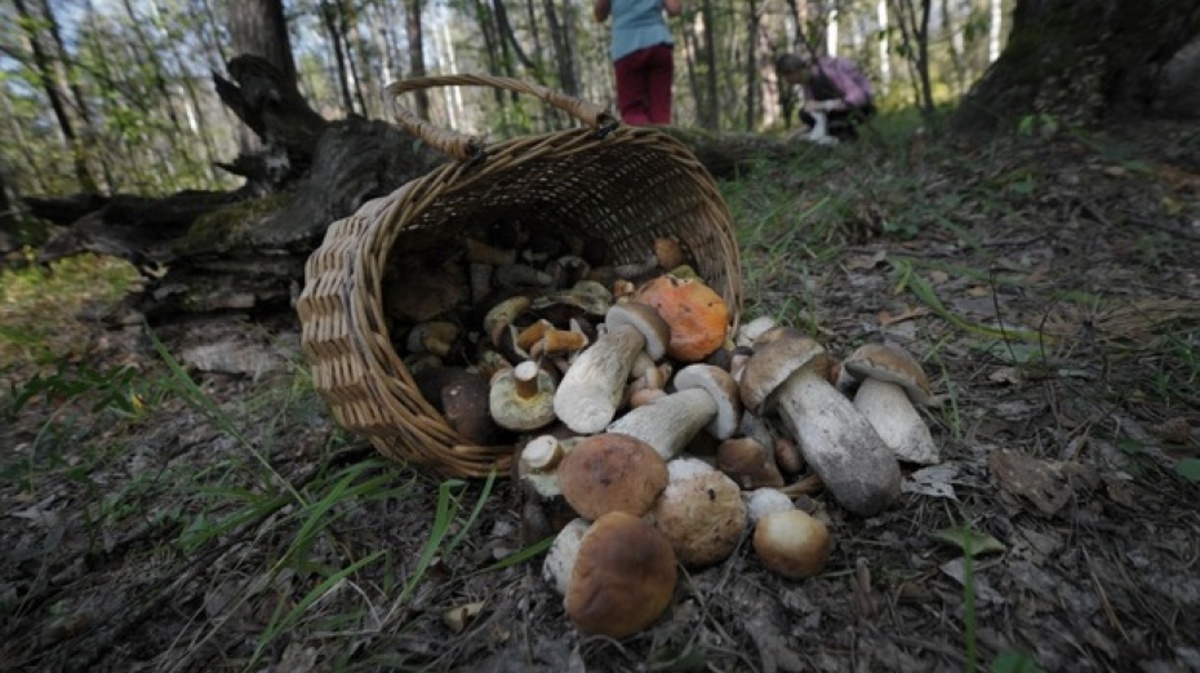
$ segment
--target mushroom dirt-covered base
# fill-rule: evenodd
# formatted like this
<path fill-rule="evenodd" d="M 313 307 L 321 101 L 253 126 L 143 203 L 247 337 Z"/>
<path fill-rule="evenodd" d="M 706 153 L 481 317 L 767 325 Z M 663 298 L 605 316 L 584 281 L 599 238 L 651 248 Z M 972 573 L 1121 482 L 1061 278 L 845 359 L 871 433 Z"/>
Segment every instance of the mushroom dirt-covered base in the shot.
<path fill-rule="evenodd" d="M 175 381 L 139 326 L 89 320 L 111 308 L 99 302 L 72 318 L 82 299 L 65 289 L 36 303 L 37 320 L 61 320 L 40 346 L 66 363 L 56 382 L 90 371 L 108 374 L 108 387 L 32 399 L 0 423 L 0 501 L 0 668 L 35 671 L 406 670 L 546 673 L 664 670 L 956 673 L 974 670 L 1192 672 L 1200 642 L 1200 586 L 1195 569 L 1198 489 L 1179 472 L 1197 452 L 1194 359 L 1200 256 L 1193 235 L 1196 129 L 1158 120 L 1097 134 L 1016 137 L 997 146 L 942 148 L 930 136 L 895 158 L 870 139 L 786 168 L 766 168 L 725 192 L 745 231 L 748 310 L 790 316 L 841 358 L 882 334 L 920 357 L 944 406 L 923 411 L 943 460 L 927 472 L 905 464 L 903 490 L 892 507 L 873 517 L 850 516 L 816 489 L 797 499 L 799 507 L 825 521 L 835 541 L 825 572 L 803 580 L 785 579 L 763 567 L 747 536 L 726 562 L 680 573 L 672 602 L 652 627 L 619 641 L 583 634 L 566 618 L 562 598 L 540 578 L 540 554 L 524 557 L 515 480 L 452 482 L 382 461 L 367 443 L 336 428 L 297 370 L 295 323 L 247 324 L 243 316 L 159 328 L 155 335 L 176 355 L 204 345 L 254 345 L 276 365 L 255 376 L 211 372 L 199 361 L 189 374 L 216 407 L 200 406 L 157 383 Z M 23 391 L 35 369 L 0 339 L 8 369 L 0 373 L 0 405 L 11 410 L 10 382 Z M 28 324 L 19 296 L 0 306 L 4 328 Z M 136 418 L 123 413 L 124 391 L 140 394 Z M 964 523 L 975 555 L 969 576 L 963 562 Z M 930 311 L 945 312 L 973 326 L 963 330 Z M 134 379 L 114 375 L 123 364 L 139 367 Z"/>

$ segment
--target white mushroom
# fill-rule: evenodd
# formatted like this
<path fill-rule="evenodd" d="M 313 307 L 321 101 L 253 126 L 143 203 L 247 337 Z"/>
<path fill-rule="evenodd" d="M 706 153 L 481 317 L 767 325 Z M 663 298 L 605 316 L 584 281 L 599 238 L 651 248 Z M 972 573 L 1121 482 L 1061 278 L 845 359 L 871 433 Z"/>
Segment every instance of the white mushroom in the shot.
<path fill-rule="evenodd" d="M 807 337 L 784 335 L 758 348 L 747 364 L 740 386 L 743 402 L 750 410 L 761 414 L 777 411 L 789 433 L 795 438 L 807 463 L 822 480 L 837 501 L 848 510 L 866 516 L 881 512 L 899 496 L 901 478 L 898 461 L 871 425 L 846 397 L 837 391 L 828 381 L 828 360 L 824 348 Z"/>
<path fill-rule="evenodd" d="M 854 398 L 854 404 L 873 426 L 879 435 L 900 460 L 926 465 L 939 463 L 939 452 L 928 427 L 913 404 L 928 404 L 930 397 L 930 383 L 920 364 L 906 351 L 898 346 L 889 344 L 869 344 L 862 346 L 843 362 L 843 368 L 862 382 Z"/>
<path fill-rule="evenodd" d="M 715 438 L 725 439 L 733 435 L 740 421 L 741 407 L 736 384 L 728 372 L 712 365 L 694 364 L 681 369 L 674 378 L 675 392 L 667 395 L 651 404 L 635 408 L 608 426 L 608 431 L 637 437 L 651 446 L 666 460 L 676 457 L 700 430 L 706 427 Z"/>
<path fill-rule="evenodd" d="M 512 368 L 501 371 L 496 375 L 489 392 L 489 411 L 498 425 L 510 430 L 525 432 L 543 428 L 556 420 L 553 409 L 554 383 L 552 377 L 533 361 L 525 361 Z"/>
<path fill-rule="evenodd" d="M 607 331 L 589 347 L 580 353 L 563 378 L 554 399 L 554 412 L 571 430 L 583 434 L 599 433 L 612 421 L 622 400 L 625 385 L 632 365 L 639 351 L 645 350 L 655 360 L 662 359 L 669 341 L 669 327 L 651 307 L 634 302 L 627 302 L 609 307 L 605 321 Z"/>

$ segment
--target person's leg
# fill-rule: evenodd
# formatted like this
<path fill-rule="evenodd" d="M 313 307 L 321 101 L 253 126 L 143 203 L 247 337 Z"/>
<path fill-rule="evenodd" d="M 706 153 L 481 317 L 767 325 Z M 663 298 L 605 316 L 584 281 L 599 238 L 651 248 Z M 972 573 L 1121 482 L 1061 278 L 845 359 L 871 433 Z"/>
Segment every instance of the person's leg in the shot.
<path fill-rule="evenodd" d="M 624 56 L 614 63 L 617 91 L 617 107 L 623 123 L 633 125 L 645 125 L 651 123 L 645 66 L 648 51 L 643 49 Z"/>
<path fill-rule="evenodd" d="M 671 124 L 673 74 L 674 68 L 673 50 L 671 46 L 663 44 L 649 48 L 647 63 L 647 82 L 649 102 L 649 119 L 652 124 Z"/>

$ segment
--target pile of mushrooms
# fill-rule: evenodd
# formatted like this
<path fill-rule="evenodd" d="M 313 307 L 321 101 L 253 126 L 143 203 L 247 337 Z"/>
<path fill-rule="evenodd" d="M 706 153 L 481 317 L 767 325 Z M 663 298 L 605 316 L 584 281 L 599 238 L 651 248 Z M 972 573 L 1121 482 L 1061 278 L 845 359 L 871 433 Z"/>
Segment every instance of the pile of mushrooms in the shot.
<path fill-rule="evenodd" d="M 818 482 L 841 508 L 863 517 L 881 513 L 900 495 L 900 463 L 937 463 L 937 447 L 915 406 L 930 402 L 930 385 L 918 362 L 895 344 L 867 344 L 840 362 L 810 337 L 765 318 L 747 321 L 732 335 L 726 302 L 693 273 L 678 242 L 661 237 L 644 264 L 609 268 L 586 247 L 564 240 L 548 255 L 546 240 L 515 252 L 472 238 L 462 252 L 414 281 L 406 275 L 390 278 L 391 290 L 410 294 L 390 304 L 407 365 L 424 394 L 464 438 L 486 444 L 511 442 L 520 450 L 513 471 L 524 496 L 523 521 L 528 542 L 556 536 L 543 565 L 543 577 L 563 596 L 565 610 L 580 631 L 620 638 L 653 624 L 673 601 L 678 565 L 697 570 L 725 561 L 747 534 L 762 566 L 796 580 L 821 573 L 829 557 L 833 540 L 824 521 L 798 508 L 792 498 Z"/>

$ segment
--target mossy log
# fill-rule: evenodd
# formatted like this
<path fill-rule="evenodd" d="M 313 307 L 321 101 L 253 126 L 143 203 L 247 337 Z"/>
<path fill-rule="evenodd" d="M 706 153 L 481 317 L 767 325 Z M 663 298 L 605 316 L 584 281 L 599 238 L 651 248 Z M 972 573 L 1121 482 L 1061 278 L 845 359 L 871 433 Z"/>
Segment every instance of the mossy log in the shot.
<path fill-rule="evenodd" d="M 290 172 L 302 166 L 305 170 L 282 181 L 279 176 L 227 193 L 182 193 L 159 199 L 136 197 L 74 197 L 60 200 L 26 199 L 35 214 L 67 226 L 44 248 L 42 262 L 85 250 L 123 257 L 146 269 L 150 279 L 137 307 L 154 320 L 178 314 L 217 311 L 274 312 L 288 309 L 303 283 L 303 264 L 320 243 L 329 224 L 353 213 L 368 200 L 385 195 L 428 172 L 448 159 L 393 124 L 356 117 L 331 122 L 317 121 L 302 110 L 288 114 L 274 106 L 275 96 L 263 94 L 264 88 L 279 86 L 279 78 L 268 77 L 255 84 L 254 73 L 271 73 L 270 69 L 242 56 L 229 65 L 242 86 L 235 95 L 229 82 L 218 78 L 218 88 L 249 126 L 283 149 Z M 672 128 L 665 130 L 690 146 L 703 164 L 718 178 L 734 178 L 760 162 L 789 158 L 799 148 L 772 137 L 741 134 L 718 135 L 697 130 Z"/>

